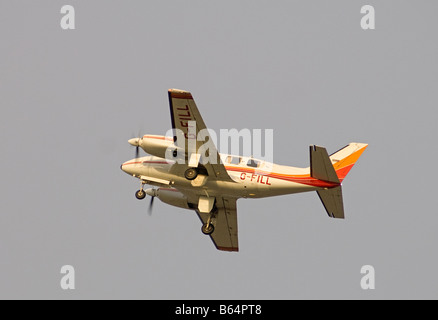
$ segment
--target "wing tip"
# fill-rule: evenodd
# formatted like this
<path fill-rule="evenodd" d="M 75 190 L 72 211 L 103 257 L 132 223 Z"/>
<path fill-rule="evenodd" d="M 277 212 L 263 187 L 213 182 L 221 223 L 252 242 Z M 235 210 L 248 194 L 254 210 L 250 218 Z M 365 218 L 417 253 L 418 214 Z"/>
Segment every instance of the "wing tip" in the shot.
<path fill-rule="evenodd" d="M 169 89 L 168 91 L 170 96 L 173 98 L 180 99 L 193 99 L 193 98 L 190 92 L 184 90 L 176 89 Z"/>

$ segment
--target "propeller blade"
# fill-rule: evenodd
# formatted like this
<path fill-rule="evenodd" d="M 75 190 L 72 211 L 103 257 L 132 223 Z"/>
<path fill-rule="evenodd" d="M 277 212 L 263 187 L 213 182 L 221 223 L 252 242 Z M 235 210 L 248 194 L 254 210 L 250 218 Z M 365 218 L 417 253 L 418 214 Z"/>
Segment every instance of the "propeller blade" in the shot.
<path fill-rule="evenodd" d="M 139 147 L 137 144 L 135 154 L 135 158 L 138 159 L 139 157 Z"/>
<path fill-rule="evenodd" d="M 151 215 L 152 215 L 152 212 L 153 204 L 155 196 L 151 196 L 151 200 L 148 208 L 148 214 Z"/>

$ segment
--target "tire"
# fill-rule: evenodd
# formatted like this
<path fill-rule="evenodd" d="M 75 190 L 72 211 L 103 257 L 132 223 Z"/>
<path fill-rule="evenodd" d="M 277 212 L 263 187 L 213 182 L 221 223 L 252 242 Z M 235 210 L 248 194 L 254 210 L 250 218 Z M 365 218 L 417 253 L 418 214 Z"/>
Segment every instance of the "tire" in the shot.
<path fill-rule="evenodd" d="M 135 197 L 140 200 L 144 199 L 146 196 L 146 192 L 143 190 L 139 190 L 135 193 Z"/>
<path fill-rule="evenodd" d="M 187 180 L 194 180 L 198 175 L 198 170 L 195 168 L 190 168 L 185 171 L 184 175 Z"/>
<path fill-rule="evenodd" d="M 207 224 L 204 224 L 201 228 L 202 233 L 206 235 L 209 235 L 213 233 L 214 231 L 214 226 L 210 223 L 208 230 L 207 228 Z"/>

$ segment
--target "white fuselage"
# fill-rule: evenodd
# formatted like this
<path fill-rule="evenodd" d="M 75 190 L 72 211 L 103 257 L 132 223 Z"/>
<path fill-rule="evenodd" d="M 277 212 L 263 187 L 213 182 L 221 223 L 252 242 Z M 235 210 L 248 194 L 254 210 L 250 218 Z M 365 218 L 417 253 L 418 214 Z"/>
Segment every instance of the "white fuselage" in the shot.
<path fill-rule="evenodd" d="M 215 196 L 224 195 L 234 198 L 259 198 L 319 190 L 317 189 L 332 187 L 329 183 L 311 178 L 309 168 L 298 168 L 267 163 L 257 160 L 260 166 L 256 167 L 248 166 L 248 162 L 251 158 L 239 157 L 242 160 L 237 164 L 227 163 L 227 157 L 232 157 L 227 155 L 221 155 L 226 169 L 229 175 L 234 182 L 229 182 L 213 180 L 209 180 L 207 176 L 199 175 L 196 179 L 191 181 L 186 179 L 184 175 L 173 172 L 175 164 L 165 159 L 153 156 L 149 156 L 131 160 L 126 162 L 122 166 L 122 170 L 131 175 L 138 178 L 147 177 L 148 184 L 155 185 L 162 187 L 163 184 L 157 182 L 169 182 L 169 186 L 182 190 L 186 189 L 199 195 Z"/>

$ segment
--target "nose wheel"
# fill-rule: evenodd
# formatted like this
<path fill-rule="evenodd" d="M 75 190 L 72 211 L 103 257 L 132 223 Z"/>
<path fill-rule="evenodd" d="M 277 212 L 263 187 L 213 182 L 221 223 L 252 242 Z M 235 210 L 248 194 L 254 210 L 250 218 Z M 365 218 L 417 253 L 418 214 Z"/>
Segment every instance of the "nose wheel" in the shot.
<path fill-rule="evenodd" d="M 141 186 L 139 190 L 137 192 L 136 190 L 135 197 L 139 200 L 141 200 L 145 198 L 146 196 L 146 192 L 144 190 L 144 185 L 145 185 L 144 181 L 141 181 Z"/>
<path fill-rule="evenodd" d="M 136 191 L 135 196 L 137 199 L 141 200 L 145 198 L 146 197 L 146 193 L 143 189 L 139 189 L 141 190 Z"/>

